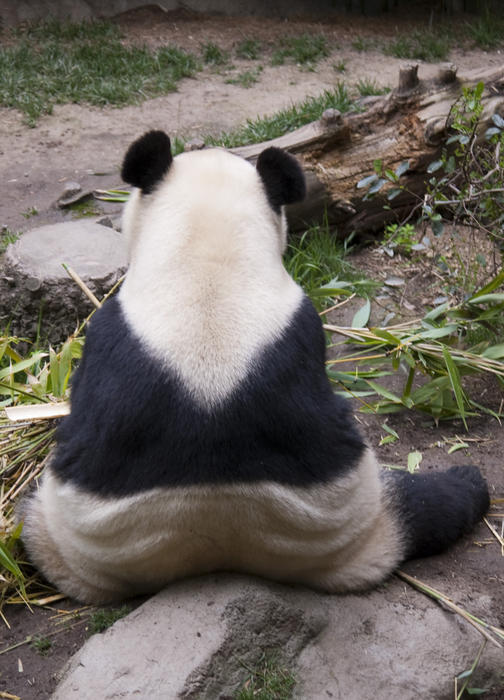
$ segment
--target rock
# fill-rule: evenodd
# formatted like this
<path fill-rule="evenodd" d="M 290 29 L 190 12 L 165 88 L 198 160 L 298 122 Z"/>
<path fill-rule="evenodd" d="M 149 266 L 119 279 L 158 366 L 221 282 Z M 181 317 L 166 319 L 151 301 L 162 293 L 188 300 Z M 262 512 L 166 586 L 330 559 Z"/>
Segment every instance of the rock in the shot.
<path fill-rule="evenodd" d="M 299 587 L 291 587 L 237 575 L 213 575 L 188 579 L 169 586 L 103 633 L 90 638 L 70 661 L 51 700 L 88 700 L 120 698 L 146 698 L 150 700 L 234 698 L 265 652 L 277 653 L 280 666 L 291 669 L 296 681 L 293 698 L 308 700 L 327 698 L 343 700 L 361 700 L 369 698 L 400 700 L 453 697 L 453 677 L 470 666 L 480 644 L 480 635 L 461 618 L 448 613 L 430 599 L 393 578 L 379 589 L 359 595 L 331 596 Z M 488 644 L 484 653 L 485 681 L 498 678 L 502 665 L 502 651 Z M 419 669 L 428 669 L 428 673 L 419 673 Z"/>
<path fill-rule="evenodd" d="M 388 277 L 384 282 L 385 285 L 396 288 L 399 287 L 404 286 L 405 282 L 404 278 L 396 277 Z"/>
<path fill-rule="evenodd" d="M 74 269 L 98 298 L 102 297 L 113 285 L 125 271 L 127 262 L 124 239 L 119 233 L 110 228 L 82 219 L 77 221 L 44 226 L 30 230 L 8 248 L 0 263 L 0 327 L 9 324 L 9 333 L 35 341 L 37 335 L 55 345 L 63 341 L 92 310 L 93 306 L 61 266 L 65 263 Z"/>
<path fill-rule="evenodd" d="M 82 187 L 79 183 L 70 181 L 64 184 L 63 192 L 57 200 L 56 205 L 61 208 L 66 207 L 78 202 L 85 197 L 89 196 L 90 192 L 83 192 Z"/>

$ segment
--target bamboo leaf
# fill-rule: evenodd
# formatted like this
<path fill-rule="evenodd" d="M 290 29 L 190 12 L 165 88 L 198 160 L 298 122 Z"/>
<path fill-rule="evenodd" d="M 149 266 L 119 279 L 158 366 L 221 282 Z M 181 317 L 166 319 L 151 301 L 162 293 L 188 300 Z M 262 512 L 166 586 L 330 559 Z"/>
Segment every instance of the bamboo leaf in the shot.
<path fill-rule="evenodd" d="M 459 373 L 455 364 L 447 348 L 443 345 L 443 355 L 451 385 L 460 414 L 466 430 L 468 429 L 466 419 L 464 395 L 460 381 Z"/>
<path fill-rule="evenodd" d="M 355 314 L 352 321 L 352 328 L 362 328 L 366 327 L 369 320 L 371 308 L 371 303 L 368 298 L 365 303 Z"/>

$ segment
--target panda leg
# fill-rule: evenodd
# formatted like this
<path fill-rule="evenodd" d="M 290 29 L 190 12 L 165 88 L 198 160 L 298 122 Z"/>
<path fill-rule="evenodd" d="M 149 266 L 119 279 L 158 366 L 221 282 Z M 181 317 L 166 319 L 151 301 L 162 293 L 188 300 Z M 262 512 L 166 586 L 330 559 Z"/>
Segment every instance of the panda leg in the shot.
<path fill-rule="evenodd" d="M 428 474 L 411 474 L 407 472 L 388 472 L 383 475 L 386 489 L 390 495 L 400 523 L 404 525 L 405 545 L 404 560 L 433 555 L 442 552 L 464 535 L 468 533 L 485 514 L 489 507 L 489 498 L 488 487 L 479 470 L 473 466 L 453 466 L 445 472 Z"/>

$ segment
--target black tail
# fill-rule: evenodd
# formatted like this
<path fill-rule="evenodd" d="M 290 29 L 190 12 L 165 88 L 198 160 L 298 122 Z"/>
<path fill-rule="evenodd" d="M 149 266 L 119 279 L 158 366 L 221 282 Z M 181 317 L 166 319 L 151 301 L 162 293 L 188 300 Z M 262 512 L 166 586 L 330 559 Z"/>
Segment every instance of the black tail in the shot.
<path fill-rule="evenodd" d="M 479 470 L 473 466 L 465 465 L 452 467 L 446 472 L 426 474 L 413 474 L 395 471 L 386 473 L 387 488 L 391 491 L 394 505 L 398 511 L 400 523 L 404 523 L 406 546 L 404 559 L 409 559 L 437 554 L 445 550 L 462 536 L 468 533 L 489 509 L 489 495 L 487 485 Z"/>

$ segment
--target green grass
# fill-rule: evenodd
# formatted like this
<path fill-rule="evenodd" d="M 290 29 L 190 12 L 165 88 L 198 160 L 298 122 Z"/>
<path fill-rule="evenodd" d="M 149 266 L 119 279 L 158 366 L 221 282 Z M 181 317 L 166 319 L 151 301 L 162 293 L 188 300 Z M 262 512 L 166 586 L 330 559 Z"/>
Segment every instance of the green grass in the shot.
<path fill-rule="evenodd" d="M 322 35 L 318 35 L 302 34 L 303 35 L 287 37 L 280 39 L 279 46 L 273 53 L 271 63 L 275 66 L 284 64 L 288 59 L 298 65 L 305 67 L 312 68 L 321 60 L 330 54 L 330 50 L 328 46 L 326 38 Z"/>
<path fill-rule="evenodd" d="M 342 73 L 345 72 L 346 68 L 346 62 L 343 60 L 341 60 L 334 64 L 333 65 L 333 69 L 338 72 Z"/>
<path fill-rule="evenodd" d="M 386 87 L 381 87 L 373 80 L 362 79 L 357 83 L 356 87 L 358 91 L 361 96 L 370 96 L 383 95 L 390 92 L 390 88 Z"/>
<path fill-rule="evenodd" d="M 400 36 L 385 46 L 384 53 L 397 58 L 408 59 L 417 59 L 432 62 L 446 60 L 450 49 L 450 42 L 447 34 L 442 35 L 429 30 L 414 30 L 410 34 Z"/>
<path fill-rule="evenodd" d="M 372 38 L 360 36 L 353 40 L 351 44 L 352 48 L 360 52 L 365 52 L 370 51 L 376 48 L 376 40 Z"/>
<path fill-rule="evenodd" d="M 251 71 L 245 71 L 238 74 L 234 77 L 229 78 L 224 81 L 228 84 L 238 85 L 242 87 L 247 89 L 259 81 L 259 77 L 262 70 L 260 66 L 258 69 Z"/>
<path fill-rule="evenodd" d="M 366 297 L 373 295 L 380 284 L 367 279 L 346 260 L 347 251 L 344 243 L 338 240 L 335 234 L 331 232 L 327 224 L 323 226 L 314 226 L 307 231 L 298 239 L 291 237 L 284 258 L 284 264 L 287 270 L 296 282 L 302 286 L 318 310 L 325 308 L 331 304 L 334 297 L 337 293 L 344 295 L 354 293 Z"/>
<path fill-rule="evenodd" d="M 0 254 L 4 253 L 8 246 L 9 245 L 16 242 L 19 238 L 20 234 L 12 232 L 7 228 L 3 228 L 0 231 Z"/>
<path fill-rule="evenodd" d="M 224 132 L 217 136 L 209 136 L 205 139 L 207 145 L 220 146 L 231 148 L 260 142 L 272 139 L 282 135 L 319 118 L 326 109 L 331 108 L 338 109 L 342 113 L 357 109 L 352 101 L 344 84 L 339 82 L 333 90 L 326 90 L 319 97 L 310 97 L 300 103 L 294 104 L 290 107 L 280 111 L 269 117 L 264 117 L 253 120 L 247 120 L 246 124 L 230 132 Z"/>
<path fill-rule="evenodd" d="M 290 700 L 296 681 L 294 676 L 291 671 L 280 663 L 277 654 L 263 654 L 255 668 L 244 667 L 249 671 L 250 676 L 240 689 L 233 696 L 233 700 Z"/>
<path fill-rule="evenodd" d="M 254 39 L 248 38 L 241 41 L 238 45 L 236 49 L 236 56 L 241 59 L 256 60 L 258 59 L 262 49 L 262 45 L 260 41 Z"/>
<path fill-rule="evenodd" d="M 473 40 L 478 47 L 485 49 L 494 49 L 504 44 L 504 19 L 500 16 L 493 14 L 487 9 L 485 13 L 477 18 L 474 22 L 468 23 L 466 27 L 468 36 Z"/>
<path fill-rule="evenodd" d="M 98 610 L 89 616 L 88 630 L 90 635 L 103 632 L 114 624 L 118 620 L 124 617 L 131 612 L 131 606 L 125 605 L 120 608 Z"/>
<path fill-rule="evenodd" d="M 73 218 L 78 219 L 82 218 L 95 217 L 100 215 L 100 211 L 97 205 L 95 200 L 90 199 L 86 199 L 67 206 L 66 209 L 72 212 Z"/>
<path fill-rule="evenodd" d="M 113 24 L 103 21 L 97 22 L 67 23 L 54 20 L 29 26 L 23 33 L 17 32 L 15 45 L 1 47 L 0 52 L 0 105 L 21 110 L 29 126 L 35 126 L 41 115 L 51 113 L 54 104 L 71 103 L 85 103 L 101 106 L 110 105 L 119 106 L 142 101 L 148 98 L 174 91 L 179 80 L 193 75 L 200 67 L 195 56 L 173 46 L 164 46 L 152 51 L 144 46 L 125 46 L 121 43 L 119 31 Z"/>
<path fill-rule="evenodd" d="M 208 65 L 213 65 L 215 66 L 222 65 L 228 62 L 229 57 L 228 53 L 223 50 L 217 45 L 211 42 L 202 45 L 202 54 L 204 63 Z"/>
<path fill-rule="evenodd" d="M 48 654 L 52 646 L 52 642 L 49 638 L 45 637 L 37 637 L 32 641 L 31 645 L 40 655 L 45 656 Z"/>

